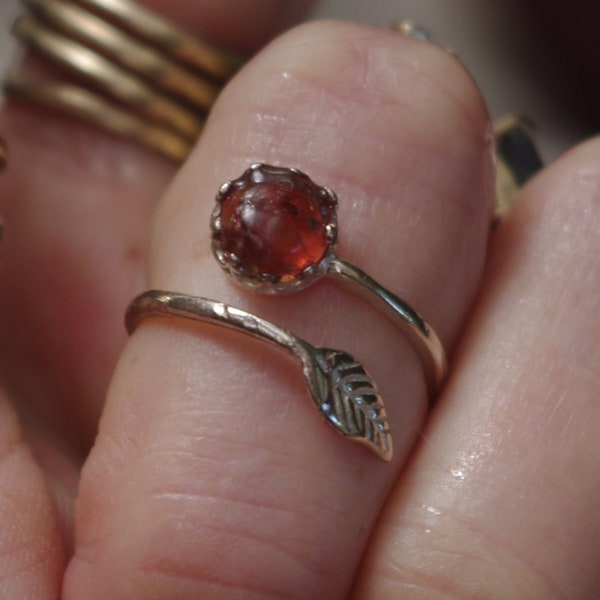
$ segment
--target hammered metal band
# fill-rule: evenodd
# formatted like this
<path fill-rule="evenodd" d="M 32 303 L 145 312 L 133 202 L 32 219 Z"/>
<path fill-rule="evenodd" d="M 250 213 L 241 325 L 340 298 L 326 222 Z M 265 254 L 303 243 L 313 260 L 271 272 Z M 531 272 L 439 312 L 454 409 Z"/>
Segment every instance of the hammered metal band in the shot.
<path fill-rule="evenodd" d="M 23 0 L 28 12 L 17 19 L 13 26 L 13 33 L 23 43 L 76 78 L 77 82 L 45 81 L 17 76 L 10 77 L 5 84 L 6 93 L 10 96 L 61 112 L 147 146 L 177 161 L 182 161 L 188 154 L 203 125 L 205 117 L 223 85 L 243 63 L 242 57 L 211 45 L 147 9 L 127 0 Z"/>
<path fill-rule="evenodd" d="M 357 267 L 337 256 L 337 197 L 331 189 L 318 186 L 299 170 L 257 163 L 250 166 L 240 178 L 224 183 L 218 193 L 211 220 L 212 246 L 214 255 L 225 272 L 236 282 L 246 288 L 266 294 L 290 293 L 303 289 L 326 276 L 341 282 L 382 312 L 403 332 L 421 358 L 430 394 L 434 394 L 446 374 L 447 362 L 443 345 L 431 326 L 408 304 Z"/>
<path fill-rule="evenodd" d="M 374 380 L 363 365 L 346 352 L 329 348 L 317 348 L 297 336 L 258 316 L 220 302 L 197 296 L 155 290 L 146 292 L 135 298 L 128 308 L 126 315 L 126 326 L 129 333 L 134 331 L 142 321 L 152 317 L 177 317 L 216 325 L 237 331 L 281 348 L 299 360 L 314 405 L 329 425 L 339 433 L 366 446 L 384 460 L 389 461 L 393 455 L 392 437 L 389 431 L 386 411 Z"/>

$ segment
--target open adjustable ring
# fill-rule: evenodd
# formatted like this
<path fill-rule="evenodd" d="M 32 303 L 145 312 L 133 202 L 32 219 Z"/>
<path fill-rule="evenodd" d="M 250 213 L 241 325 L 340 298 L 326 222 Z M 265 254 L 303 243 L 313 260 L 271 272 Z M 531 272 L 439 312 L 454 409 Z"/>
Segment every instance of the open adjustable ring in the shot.
<path fill-rule="evenodd" d="M 386 314 L 406 335 L 422 359 L 430 394 L 437 389 L 446 372 L 446 356 L 441 342 L 428 323 L 408 304 L 380 285 L 357 267 L 335 255 L 337 235 L 336 197 L 332 190 L 317 186 L 301 171 L 257 163 L 252 165 L 242 176 L 221 186 L 211 219 L 213 252 L 224 270 L 242 285 L 263 293 L 273 294 L 297 292 L 327 275 L 340 280 Z M 127 330 L 131 333 L 146 317 L 181 317 L 225 327 L 279 346 L 300 360 L 313 403 L 329 424 L 339 433 L 367 446 L 384 460 L 389 461 L 393 455 L 392 440 L 385 407 L 375 382 L 365 367 L 347 352 L 330 348 L 318 348 L 286 330 L 258 316 L 218 301 L 180 293 L 155 290 L 139 295 L 129 306 L 126 317 Z"/>
<path fill-rule="evenodd" d="M 335 252 L 337 237 L 337 198 L 332 190 L 315 184 L 307 175 L 298 170 L 256 163 L 250 166 L 240 178 L 224 183 L 218 193 L 211 221 L 213 253 L 221 266 L 236 282 L 247 288 L 266 294 L 289 293 L 303 289 L 325 276 L 341 281 L 384 313 L 407 337 L 422 360 L 430 394 L 436 390 L 446 373 L 446 357 L 442 343 L 429 324 L 409 305 L 357 267 L 338 257 Z"/>

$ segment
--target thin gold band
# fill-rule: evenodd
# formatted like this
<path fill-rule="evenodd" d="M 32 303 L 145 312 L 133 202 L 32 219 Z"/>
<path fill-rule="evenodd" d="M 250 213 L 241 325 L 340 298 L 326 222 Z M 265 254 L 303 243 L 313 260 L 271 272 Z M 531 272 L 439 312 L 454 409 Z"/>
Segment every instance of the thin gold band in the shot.
<path fill-rule="evenodd" d="M 124 0 L 74 0 L 80 5 L 94 10 L 122 26 L 133 34 L 162 50 L 166 54 L 198 70 L 202 71 L 223 82 L 227 81 L 243 64 L 244 58 L 237 54 L 208 43 L 198 37 L 193 35 L 155 13 L 135 3 Z"/>
<path fill-rule="evenodd" d="M 129 112 L 112 105 L 100 96 L 83 88 L 74 85 L 49 83 L 13 78 L 5 83 L 5 90 L 13 98 L 35 104 L 98 127 L 116 135 L 139 143 L 177 162 L 182 162 L 190 152 L 193 142 L 180 136 L 167 128 L 151 124 Z"/>
<path fill-rule="evenodd" d="M 496 142 L 496 201 L 494 209 L 494 226 L 498 225 L 507 214 L 519 189 L 534 175 L 542 168 L 543 164 L 533 141 L 533 127 L 529 121 L 521 117 L 510 115 L 494 122 L 494 134 Z"/>
<path fill-rule="evenodd" d="M 18 18 L 13 27 L 13 33 L 23 43 L 76 77 L 78 83 L 40 81 L 15 77 L 9 78 L 5 84 L 7 95 L 41 105 L 143 144 L 177 161 L 183 161 L 202 128 L 206 114 L 214 102 L 223 84 L 242 63 L 241 57 L 215 47 L 191 35 L 148 10 L 126 0 L 23 0 L 29 12 Z"/>

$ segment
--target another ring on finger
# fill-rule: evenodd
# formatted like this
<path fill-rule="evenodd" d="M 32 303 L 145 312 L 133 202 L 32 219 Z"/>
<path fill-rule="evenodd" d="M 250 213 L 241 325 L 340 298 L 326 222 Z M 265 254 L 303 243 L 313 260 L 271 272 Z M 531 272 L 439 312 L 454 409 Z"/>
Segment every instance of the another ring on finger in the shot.
<path fill-rule="evenodd" d="M 18 39 L 53 63 L 70 72 L 78 79 L 77 83 L 18 76 L 12 76 L 5 83 L 5 90 L 9 96 L 37 104 L 79 119 L 149 147 L 177 161 L 182 161 L 188 154 L 203 125 L 205 117 L 223 85 L 244 62 L 240 56 L 212 45 L 189 33 L 155 13 L 128 0 L 25 0 L 29 12 L 18 18 L 13 27 L 13 33 Z"/>

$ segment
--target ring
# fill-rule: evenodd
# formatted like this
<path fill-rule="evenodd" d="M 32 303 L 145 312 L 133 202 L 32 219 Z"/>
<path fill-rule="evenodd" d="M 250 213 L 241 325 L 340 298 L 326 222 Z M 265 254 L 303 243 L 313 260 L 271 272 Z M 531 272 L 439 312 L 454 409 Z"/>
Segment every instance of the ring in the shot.
<path fill-rule="evenodd" d="M 23 0 L 29 12 L 16 19 L 12 32 L 19 40 L 62 68 L 74 74 L 85 85 L 11 77 L 5 82 L 7 95 L 52 109 L 145 145 L 177 161 L 182 161 L 188 154 L 203 125 L 205 117 L 224 84 L 243 63 L 242 58 L 234 53 L 218 48 L 187 32 L 153 12 L 127 0 Z"/>
<path fill-rule="evenodd" d="M 533 127 L 530 121 L 524 118 L 513 115 L 509 115 L 494 123 L 494 134 L 496 142 L 496 200 L 494 211 L 493 227 L 497 227 L 506 216 L 520 188 L 544 166 L 533 140 Z"/>
<path fill-rule="evenodd" d="M 210 299 L 171 292 L 154 290 L 143 293 L 132 301 L 126 312 L 126 326 L 130 335 L 143 320 L 152 317 L 180 317 L 225 327 L 278 346 L 300 360 L 304 376 L 314 405 L 329 424 L 339 433 L 366 446 L 385 461 L 391 461 L 393 454 L 392 439 L 388 426 L 386 411 L 374 380 L 362 365 L 346 352 L 329 348 L 317 348 L 300 338 L 270 322 L 250 313 Z"/>
<path fill-rule="evenodd" d="M 324 277 L 330 277 L 343 283 L 384 313 L 406 336 L 421 357 L 430 395 L 435 392 L 446 374 L 447 362 L 443 345 L 431 327 L 415 310 L 393 293 L 380 285 L 360 269 L 337 256 L 335 250 L 337 239 L 337 197 L 331 189 L 315 185 L 307 175 L 296 169 L 254 163 L 239 178 L 222 184 L 216 197 L 216 204 L 211 217 L 212 250 L 215 257 L 226 273 L 244 287 L 266 294 L 290 293 L 303 289 Z"/>

